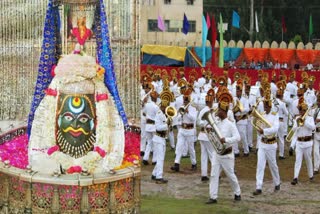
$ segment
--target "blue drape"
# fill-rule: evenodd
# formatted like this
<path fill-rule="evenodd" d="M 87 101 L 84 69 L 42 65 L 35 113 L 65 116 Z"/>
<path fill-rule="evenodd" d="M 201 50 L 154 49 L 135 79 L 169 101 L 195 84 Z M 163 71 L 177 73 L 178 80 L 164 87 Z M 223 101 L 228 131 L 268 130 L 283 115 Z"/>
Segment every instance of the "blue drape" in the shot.
<path fill-rule="evenodd" d="M 59 31 L 60 22 L 59 11 L 58 6 L 53 4 L 52 0 L 49 0 L 48 7 L 45 20 L 44 29 L 43 39 L 41 52 L 40 61 L 38 69 L 38 74 L 30 112 L 28 118 L 28 128 L 27 132 L 29 137 L 31 130 L 35 111 L 39 105 L 45 94 L 44 90 L 48 87 L 52 80 L 51 71 L 53 65 L 57 64 L 58 58 L 61 54 L 61 39 Z"/>
<path fill-rule="evenodd" d="M 224 47 L 224 61 L 232 61 L 230 60 L 234 61 L 239 57 L 242 51 L 242 48 L 230 48 L 226 47 L 225 49 Z"/>

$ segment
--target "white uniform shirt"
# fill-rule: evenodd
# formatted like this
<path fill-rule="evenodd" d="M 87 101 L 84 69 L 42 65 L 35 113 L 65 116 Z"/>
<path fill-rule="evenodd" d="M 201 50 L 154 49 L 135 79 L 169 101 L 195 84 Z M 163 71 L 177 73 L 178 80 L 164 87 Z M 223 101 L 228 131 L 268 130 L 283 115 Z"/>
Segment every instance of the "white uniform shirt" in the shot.
<path fill-rule="evenodd" d="M 249 107 L 249 100 L 243 96 L 241 96 L 240 101 L 242 103 L 243 107 L 243 112 L 239 112 L 235 113 L 235 117 L 242 115 L 246 115 L 249 111 L 250 110 Z M 245 119 L 237 121 L 237 124 L 240 125 L 246 125 L 248 121 L 246 120 L 248 119 Z M 234 97 L 234 101 L 237 101 L 238 99 L 238 97 Z"/>
<path fill-rule="evenodd" d="M 155 121 L 155 117 L 158 111 L 159 111 L 159 106 L 155 104 L 157 103 L 152 102 L 146 103 L 143 109 L 143 114 L 144 112 L 146 116 L 146 120 L 150 119 L 151 120 Z M 148 132 L 154 132 L 156 131 L 155 126 L 155 124 L 148 124 L 147 122 L 146 127 L 146 129 L 144 129 Z"/>
<path fill-rule="evenodd" d="M 313 114 L 314 118 L 316 119 L 320 119 L 320 108 L 316 108 Z M 315 134 L 314 135 L 316 140 L 320 140 L 320 132 L 315 132 Z M 316 125 L 316 127 L 320 127 L 320 123 L 314 124 Z"/>
<path fill-rule="evenodd" d="M 312 133 L 313 131 L 316 127 L 314 122 L 314 118 L 310 116 L 306 116 L 304 124 L 302 127 L 298 127 L 297 125 L 297 121 L 295 120 L 294 119 L 294 124 L 292 129 L 295 130 L 295 137 L 297 137 L 297 142 L 296 146 L 301 148 L 305 148 L 310 147 L 313 145 L 313 140 L 311 140 L 307 142 L 299 142 L 298 138 L 301 137 L 312 136 Z"/>
<path fill-rule="evenodd" d="M 188 108 L 188 113 L 185 113 L 182 117 L 182 124 L 191 124 L 195 125 L 197 117 L 197 112 L 196 108 L 191 105 L 189 105 Z M 183 134 L 191 136 L 195 134 L 195 127 L 194 125 L 193 129 L 185 129 L 181 128 L 180 130 L 181 130 Z"/>
<path fill-rule="evenodd" d="M 298 88 L 294 83 L 288 82 L 285 90 L 288 91 L 290 97 L 294 96 L 295 98 L 297 95 Z"/>
<path fill-rule="evenodd" d="M 155 119 L 155 123 L 156 131 L 166 131 L 168 130 L 168 126 L 166 122 L 167 120 L 167 119 L 164 113 L 160 110 L 156 113 Z M 164 142 L 165 144 L 164 138 L 161 137 L 157 135 L 154 135 L 153 137 L 153 141 L 158 142 Z"/>
<path fill-rule="evenodd" d="M 315 92 L 315 91 L 313 88 L 312 90 L 308 88 L 306 92 L 304 94 L 305 101 L 309 108 L 310 107 L 311 107 L 316 103 L 317 99 Z"/>
<path fill-rule="evenodd" d="M 226 148 L 230 147 L 234 144 L 241 140 L 241 138 L 237 128 L 235 124 L 231 122 L 228 118 L 223 119 L 225 120 L 219 120 L 221 121 L 217 122 L 217 127 L 222 137 L 225 138 L 226 144 Z M 224 156 L 228 157 L 229 156 L 234 157 L 234 155 L 235 154 L 231 153 L 227 155 Z"/>
<path fill-rule="evenodd" d="M 278 88 L 274 82 L 271 82 L 270 87 L 271 85 L 271 93 L 275 98 Z"/>
<path fill-rule="evenodd" d="M 279 118 L 278 113 L 270 111 L 269 114 L 265 114 L 261 115 L 271 124 L 271 127 L 269 128 L 263 128 L 263 135 L 259 135 L 264 138 L 270 138 L 270 136 L 274 135 L 274 137 L 277 133 L 279 129 Z M 259 148 L 262 147 L 260 148 L 266 149 L 277 148 L 277 143 L 270 144 L 266 144 L 262 142 L 259 144 Z"/>

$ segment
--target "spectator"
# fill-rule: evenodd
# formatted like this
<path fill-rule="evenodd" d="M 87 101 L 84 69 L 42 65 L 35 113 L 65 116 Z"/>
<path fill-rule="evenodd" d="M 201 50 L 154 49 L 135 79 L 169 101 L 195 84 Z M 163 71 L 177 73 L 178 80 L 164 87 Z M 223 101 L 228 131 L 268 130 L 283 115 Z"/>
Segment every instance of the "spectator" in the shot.
<path fill-rule="evenodd" d="M 246 69 L 247 67 L 246 62 L 247 61 L 243 60 L 241 65 L 240 68 L 242 69 Z"/>
<path fill-rule="evenodd" d="M 274 65 L 274 69 L 280 69 L 280 64 L 277 59 L 275 66 Z"/>
<path fill-rule="evenodd" d="M 268 64 L 268 69 L 272 69 L 273 68 L 273 64 L 271 60 Z"/>
<path fill-rule="evenodd" d="M 286 62 L 284 62 L 281 66 L 281 68 L 286 70 L 287 68 L 288 70 L 288 66 Z"/>
<path fill-rule="evenodd" d="M 313 64 L 312 63 L 308 63 L 306 66 L 306 70 L 310 71 L 313 70 Z"/>
<path fill-rule="evenodd" d="M 252 60 L 249 67 L 251 69 L 255 69 L 256 66 L 254 60 L 252 58 Z"/>

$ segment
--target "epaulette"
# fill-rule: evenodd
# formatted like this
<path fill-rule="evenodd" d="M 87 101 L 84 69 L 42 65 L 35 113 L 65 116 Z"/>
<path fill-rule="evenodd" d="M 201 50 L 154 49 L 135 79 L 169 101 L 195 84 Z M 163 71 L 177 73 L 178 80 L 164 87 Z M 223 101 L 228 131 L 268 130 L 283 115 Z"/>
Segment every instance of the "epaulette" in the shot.
<path fill-rule="evenodd" d="M 276 115 L 278 113 L 274 111 L 271 112 L 272 115 Z"/>

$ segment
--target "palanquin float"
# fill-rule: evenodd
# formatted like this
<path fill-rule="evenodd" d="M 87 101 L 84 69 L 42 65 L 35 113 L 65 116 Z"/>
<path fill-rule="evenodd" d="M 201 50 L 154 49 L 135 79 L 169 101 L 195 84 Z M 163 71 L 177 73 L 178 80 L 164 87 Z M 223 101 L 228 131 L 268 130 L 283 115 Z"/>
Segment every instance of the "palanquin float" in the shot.
<path fill-rule="evenodd" d="M 0 213 L 139 213 L 140 197 L 139 128 L 132 123 L 128 122 L 117 88 L 108 33 L 108 28 L 103 0 L 49 0 L 44 29 L 44 35 L 36 85 L 31 108 L 27 124 L 13 126 L 10 130 L 0 134 Z M 62 55 L 61 44 L 61 7 L 65 8 L 64 13 L 70 13 L 70 35 L 75 41 L 72 53 Z M 96 44 L 96 57 L 87 55 L 85 42 L 95 36 Z"/>

